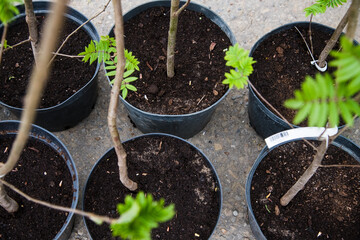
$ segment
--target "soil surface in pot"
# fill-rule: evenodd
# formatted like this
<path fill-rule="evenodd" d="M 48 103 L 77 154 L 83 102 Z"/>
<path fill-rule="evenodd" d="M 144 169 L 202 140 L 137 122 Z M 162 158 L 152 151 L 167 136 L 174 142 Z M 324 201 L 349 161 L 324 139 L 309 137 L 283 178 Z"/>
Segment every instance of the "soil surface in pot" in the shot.
<path fill-rule="evenodd" d="M 22 191 L 34 198 L 62 206 L 71 207 L 73 194 L 72 178 L 68 168 L 63 158 L 54 150 L 49 146 L 38 140 L 30 138 L 23 152 L 17 165 L 12 172 L 6 175 L 5 180 L 18 188 Z M 19 209 L 15 214 L 10 214 L 0 206 L 0 239 L 4 239 L 8 240 L 13 239 L 53 239 L 62 227 L 68 215 L 67 213 L 51 209 L 34 203 L 27 200 L 9 189 L 7 189 L 8 194 L 20 205 Z M 15 136 L 0 136 L 0 162 L 6 162 Z"/>
<path fill-rule="evenodd" d="M 166 55 L 170 8 L 164 7 L 149 8 L 124 24 L 125 30 L 125 47 L 135 55 L 140 62 L 139 80 L 133 83 L 139 91 L 131 92 L 126 99 L 130 104 L 144 111 L 153 113 L 174 115 L 192 113 L 209 107 L 221 98 L 229 88 L 222 84 L 224 73 L 229 70 L 225 65 L 224 50 L 232 44 L 226 35 L 217 25 L 200 13 L 184 9 L 179 18 L 175 59 L 175 75 L 172 79 L 167 77 L 166 68 Z"/>
<path fill-rule="evenodd" d="M 210 167 L 201 154 L 191 146 L 177 139 L 164 136 L 147 136 L 124 143 L 128 157 L 129 178 L 138 183 L 138 190 L 152 194 L 155 200 L 163 198 L 166 204 L 175 203 L 176 216 L 170 221 L 160 224 L 159 228 L 153 230 L 151 239 L 208 239 L 216 224 L 220 206 L 220 196 L 218 184 Z M 85 210 L 114 217 L 118 217 L 116 210 L 116 204 L 123 203 L 125 195 L 130 194 L 135 197 L 136 193 L 129 191 L 120 183 L 116 156 L 113 150 L 97 166 L 90 177 L 85 190 L 84 205 Z M 93 239 L 113 239 L 108 225 L 104 224 L 99 226 L 86 219 L 86 223 Z"/>
<path fill-rule="evenodd" d="M 280 206 L 280 199 L 302 174 L 311 162 L 315 151 L 301 140 L 280 146 L 269 153 L 260 163 L 254 174 L 251 187 L 251 203 L 256 220 L 267 239 L 342 239 L 353 240 L 360 239 L 360 168 L 350 167 L 320 167 L 315 174 L 291 202 L 285 207 Z M 330 146 L 322 164 L 327 165 L 360 165 L 357 161 L 347 153 L 334 146 Z"/>
<path fill-rule="evenodd" d="M 53 63 L 52 72 L 49 78 L 48 83 L 41 101 L 39 108 L 45 108 L 54 106 L 66 100 L 83 87 L 88 82 L 92 79 L 96 69 L 96 63 L 90 65 L 81 61 L 81 58 L 74 58 L 57 56 Z M 8 50 L 4 52 L 2 61 L 0 65 L 0 100 L 5 103 L 11 106 L 20 108 L 23 106 L 23 102 L 33 65 L 34 59 L 30 41 L 21 45 Z M 71 37 L 59 53 L 70 55 L 76 55 L 84 51 L 85 47 L 90 43 L 91 39 L 83 29 L 81 29 Z M 10 25 L 7 36 L 7 43 L 11 46 L 29 38 L 28 28 L 26 22 L 24 21 L 14 25 Z M 64 22 L 63 30 L 60 39 L 60 44 L 64 41 L 66 37 L 79 26 L 67 18 Z M 44 22 L 44 16 L 38 16 L 38 29 L 41 30 L 42 23 Z"/>
<path fill-rule="evenodd" d="M 285 108 L 282 104 L 288 99 L 293 98 L 293 94 L 294 90 L 299 89 L 302 83 L 307 75 L 314 77 L 319 71 L 310 63 L 312 59 L 302 38 L 298 31 L 294 28 L 290 28 L 282 31 L 269 37 L 260 44 L 253 53 L 252 57 L 257 61 L 254 65 L 254 71 L 250 77 L 250 81 L 266 100 L 270 103 L 291 123 L 294 118 L 296 111 Z M 313 27 L 312 30 L 312 37 L 314 56 L 316 60 L 332 35 L 322 29 Z M 297 26 L 309 45 L 310 46 L 308 27 Z M 330 68 L 327 72 L 331 73 L 334 70 Z M 307 125 L 304 121 L 301 125 L 302 126 Z M 329 62 L 331 56 L 326 60 Z M 334 49 L 338 48 L 337 44 Z M 270 108 L 264 103 L 269 110 Z"/>

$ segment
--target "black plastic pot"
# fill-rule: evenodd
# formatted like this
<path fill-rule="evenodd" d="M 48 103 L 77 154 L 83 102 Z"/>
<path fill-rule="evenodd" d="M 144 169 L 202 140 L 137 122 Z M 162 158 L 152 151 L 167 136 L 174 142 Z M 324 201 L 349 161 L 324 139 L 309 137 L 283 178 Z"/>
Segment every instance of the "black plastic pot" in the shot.
<path fill-rule="evenodd" d="M 252 208 L 250 191 L 251 193 L 251 183 L 255 172 L 260 163 L 270 151 L 277 147 L 270 149 L 269 150 L 266 146 L 260 153 L 252 167 L 247 177 L 245 189 L 245 194 L 246 202 L 248 210 L 248 214 L 250 226 L 254 235 L 257 240 L 266 240 L 266 238 L 261 230 L 259 225 L 255 217 Z M 360 147 L 348 139 L 342 136 L 340 136 L 331 144 L 343 150 L 352 156 L 356 160 L 360 163 Z M 317 140 L 315 139 L 308 139 L 311 140 Z M 282 145 L 288 142 L 286 142 L 281 144 Z M 303 140 L 298 140 L 301 141 Z"/>
<path fill-rule="evenodd" d="M 133 121 L 138 129 L 144 133 L 159 132 L 172 134 L 186 139 L 192 137 L 203 129 L 211 119 L 214 112 L 219 103 L 226 97 L 230 90 L 228 90 L 218 101 L 211 106 L 198 112 L 188 114 L 176 115 L 164 115 L 151 113 L 143 111 L 135 107 L 130 104 L 120 96 L 121 100 L 124 104 L 132 121 Z M 232 32 L 229 27 L 219 16 L 209 9 L 196 3 L 191 2 L 187 8 L 188 9 L 196 12 L 200 12 L 220 27 L 230 40 L 232 44 L 236 43 L 235 35 Z M 124 15 L 124 21 L 127 21 L 142 12 L 153 7 L 171 7 L 171 1 L 154 1 L 152 2 L 145 3 L 131 10 Z M 110 36 L 114 36 L 113 28 L 108 35 Z M 183 0 L 180 5 L 184 4 Z"/>
<path fill-rule="evenodd" d="M 193 148 L 203 157 L 206 162 L 207 167 L 210 169 L 215 180 L 215 188 L 218 188 L 217 192 L 220 206 L 216 224 L 209 238 L 210 239 L 219 221 L 222 207 L 223 200 L 222 193 L 222 187 L 217 173 L 214 167 L 210 161 L 202 151 L 195 146 L 189 142 L 179 137 L 163 133 L 148 133 L 150 134 L 146 134 L 139 136 L 135 137 L 124 142 L 125 143 L 129 141 L 136 141 L 136 139 L 138 139 L 149 136 L 165 136 L 178 139 L 184 142 L 189 145 Z M 110 155 L 112 155 L 114 151 L 114 148 L 110 148 L 102 157 L 100 157 L 93 167 L 86 181 L 86 183 L 83 190 L 83 204 L 82 208 L 84 209 L 86 191 L 88 187 L 89 183 L 88 183 L 91 176 L 94 171 L 98 166 L 100 162 L 108 160 Z M 87 223 L 88 220 L 84 217 L 83 218 L 84 222 L 90 236 L 90 239 L 92 239 Z"/>
<path fill-rule="evenodd" d="M 51 131 L 59 131 L 68 129 L 74 126 L 89 115 L 94 107 L 97 97 L 97 78 L 100 64 L 97 64 L 97 67 L 92 79 L 89 79 L 88 83 L 66 100 L 59 104 L 51 107 L 38 109 L 36 111 L 37 116 L 36 119 L 35 124 L 39 125 Z M 65 17 L 71 20 L 79 26 L 88 20 L 85 16 L 71 7 L 67 7 Z M 51 2 L 41 1 L 33 2 L 35 15 L 48 15 Z M 93 24 L 90 22 L 83 26 L 83 28 L 92 39 L 98 41 L 100 38 Z M 14 18 L 16 19 L 9 24 L 11 25 L 25 21 L 25 10 L 24 5 L 17 6 L 20 13 Z M 14 107 L 0 101 L 0 104 L 10 110 L 15 116 L 20 117 L 22 112 L 22 108 Z M 2 25 L 0 25 L 0 34 L 2 33 L 3 29 Z"/>
<path fill-rule="evenodd" d="M 257 133 L 259 135 L 264 139 L 276 133 L 286 130 L 290 129 L 290 126 L 286 122 L 269 110 L 268 106 L 265 105 L 259 98 L 254 91 L 250 85 L 249 87 L 249 95 L 248 112 L 250 123 Z M 250 52 L 251 57 L 256 50 L 258 46 L 268 39 L 271 36 L 280 32 L 287 30 L 295 26 L 308 27 L 310 22 L 295 22 L 280 27 L 268 33 L 258 40 L 252 48 Z M 313 29 L 321 29 L 325 32 L 333 33 L 334 29 L 321 24 L 315 23 L 313 21 L 312 26 Z M 294 127 L 299 127 L 295 125 L 291 125 Z M 251 75 L 249 78 L 251 82 Z M 344 126 L 340 126 L 341 129 Z"/>
<path fill-rule="evenodd" d="M 63 143 L 54 135 L 45 129 L 33 124 L 29 137 L 35 139 L 44 143 L 49 146 L 61 155 L 66 163 L 69 171 L 72 177 L 73 185 L 73 195 L 71 207 L 75 209 L 78 203 L 79 195 L 79 184 L 78 175 L 75 164 L 69 152 Z M 72 231 L 73 226 L 75 217 L 74 213 L 69 213 L 62 227 L 54 239 L 57 240 L 63 240 L 68 239 Z M 18 132 L 18 128 L 21 122 L 14 120 L 10 121 L 0 121 L 0 135 L 16 135 Z M 39 219 L 35 220 L 38 221 Z"/>

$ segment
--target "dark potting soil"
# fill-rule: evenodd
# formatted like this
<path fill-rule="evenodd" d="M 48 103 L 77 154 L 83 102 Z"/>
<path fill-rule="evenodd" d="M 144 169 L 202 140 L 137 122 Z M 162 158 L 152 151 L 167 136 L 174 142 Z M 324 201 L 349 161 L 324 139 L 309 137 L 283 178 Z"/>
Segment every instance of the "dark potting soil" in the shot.
<path fill-rule="evenodd" d="M 165 7 L 157 7 L 146 10 L 124 24 L 125 30 L 125 47 L 135 55 L 140 62 L 138 75 L 140 79 L 133 83 L 139 91 L 130 93 L 126 99 L 130 104 L 142 110 L 153 113 L 174 115 L 192 113 L 207 108 L 220 99 L 229 88 L 222 84 L 225 71 L 229 71 L 225 64 L 224 58 L 225 54 L 224 50 L 232 44 L 227 36 L 217 25 L 200 13 L 184 9 L 179 18 L 175 59 L 175 76 L 171 79 L 166 76 L 166 59 L 167 39 L 170 9 Z"/>
<path fill-rule="evenodd" d="M 71 207 L 73 194 L 72 178 L 68 168 L 63 158 L 49 146 L 38 140 L 30 139 L 25 148 L 16 167 L 9 174 L 5 176 L 5 180 L 32 197 L 51 203 L 67 207 Z M 69 213 L 67 213 L 51 209 L 34 203 L 27 200 L 9 189 L 7 189 L 7 193 L 20 205 L 19 209 L 15 214 L 10 214 L 0 206 L 0 239 L 8 240 L 12 239 L 16 240 L 21 239 L 33 240 L 44 239 L 53 239 L 62 227 Z M 14 136 L 0 136 L 0 162 L 6 162 L 11 148 Z"/>
<path fill-rule="evenodd" d="M 301 36 L 295 28 L 291 28 L 280 32 L 271 36 L 260 44 L 253 53 L 253 58 L 257 61 L 254 65 L 254 71 L 250 77 L 250 81 L 266 100 L 270 103 L 291 123 L 294 118 L 296 111 L 288 109 L 283 106 L 285 100 L 293 98 L 293 93 L 296 89 L 300 89 L 301 84 L 307 75 L 314 77 L 319 71 L 310 63 L 312 59 Z M 332 35 L 319 28 L 312 27 L 312 38 L 314 53 L 314 57 L 316 60 Z M 308 24 L 306 27 L 302 26 L 296 26 L 301 31 L 310 47 L 308 28 Z M 334 70 L 330 68 L 327 72 L 331 73 Z M 327 62 L 332 58 L 329 55 Z M 301 126 L 307 125 L 304 121 Z M 337 44 L 334 49 L 338 48 Z M 267 108 L 270 108 L 264 103 Z"/>
<path fill-rule="evenodd" d="M 153 230 L 151 239 L 208 239 L 216 224 L 220 206 L 220 196 L 218 183 L 209 166 L 197 150 L 189 145 L 175 138 L 156 136 L 147 136 L 124 143 L 128 156 L 127 161 L 130 179 L 138 183 L 138 190 L 152 194 L 155 200 L 164 199 L 166 204 L 175 203 L 176 216 L 168 222 L 160 224 L 159 228 Z M 113 150 L 98 164 L 92 173 L 86 187 L 84 201 L 85 210 L 114 217 L 118 217 L 116 210 L 116 204 L 123 203 L 125 195 L 130 194 L 135 197 L 136 193 L 129 191 L 120 183 L 116 156 Z M 93 239 L 113 239 L 108 225 L 104 224 L 100 226 L 86 219 L 86 223 Z"/>
<path fill-rule="evenodd" d="M 41 101 L 39 108 L 45 108 L 54 106 L 66 100 L 84 86 L 87 82 L 91 80 L 95 72 L 96 64 L 89 65 L 88 63 L 83 63 L 80 58 L 73 58 L 57 56 L 54 61 L 52 68 L 52 72 L 49 78 L 48 83 Z M 23 106 L 23 102 L 33 65 L 34 61 L 31 44 L 28 42 L 19 46 L 4 52 L 2 61 L 0 65 L 0 100 L 5 103 L 11 106 L 20 108 Z M 76 55 L 84 50 L 86 45 L 90 43 L 91 39 L 83 29 L 81 29 L 71 37 L 59 53 L 70 55 Z M 28 28 L 25 21 L 18 24 L 10 26 L 8 31 L 7 38 L 8 45 L 13 45 L 29 38 Z M 61 36 L 59 39 L 62 44 L 66 37 L 79 26 L 66 18 Z M 41 30 L 41 25 L 44 21 L 44 16 L 37 17 L 39 25 L 38 29 Z"/>
<path fill-rule="evenodd" d="M 256 170 L 252 181 L 251 192 L 251 204 L 257 221 L 267 239 L 336 239 L 353 240 L 360 239 L 360 168 L 350 167 L 320 167 L 315 174 L 305 186 L 285 208 L 280 205 L 280 199 L 302 174 L 311 162 L 314 154 L 314 150 L 302 141 L 298 141 L 283 145 L 275 149 L 264 158 Z M 344 165 L 360 165 L 357 161 L 347 153 L 334 146 L 330 146 L 322 164 L 329 165 L 339 164 Z"/>

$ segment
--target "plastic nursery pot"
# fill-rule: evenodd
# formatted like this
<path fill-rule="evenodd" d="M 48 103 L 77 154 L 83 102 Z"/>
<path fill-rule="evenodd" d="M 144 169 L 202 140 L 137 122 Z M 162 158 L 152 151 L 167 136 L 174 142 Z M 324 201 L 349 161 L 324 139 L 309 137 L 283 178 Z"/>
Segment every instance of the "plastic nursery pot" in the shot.
<path fill-rule="evenodd" d="M 258 156 L 251 169 L 247 177 L 245 189 L 245 194 L 246 202 L 248 210 L 248 214 L 250 226 L 254 235 L 257 240 L 265 240 L 267 239 L 261 230 L 260 226 L 256 219 L 252 208 L 251 201 L 251 188 L 253 177 L 257 168 L 263 159 L 267 156 L 269 152 L 276 148 L 268 149 L 268 147 L 264 147 Z M 354 143 L 348 139 L 342 136 L 338 136 L 332 144 L 333 145 L 346 152 L 350 155 L 357 161 L 360 163 L 360 148 Z M 315 140 L 317 139 L 311 138 L 307 138 L 310 140 Z M 289 142 L 285 142 L 280 145 L 288 143 Z M 295 141 L 303 141 L 301 140 L 292 140 Z"/>
<path fill-rule="evenodd" d="M 230 90 L 229 90 L 216 102 L 207 108 L 200 111 L 188 114 L 176 115 L 167 115 L 150 113 L 139 109 L 133 106 L 120 96 L 121 101 L 123 102 L 131 119 L 139 130 L 144 133 L 159 132 L 172 134 L 186 139 L 192 137 L 203 129 L 211 119 L 214 112 L 219 103 L 226 97 Z M 196 3 L 191 2 L 188 6 L 187 9 L 197 12 L 203 13 L 205 16 L 219 26 L 228 37 L 233 45 L 236 43 L 235 35 L 232 32 L 229 27 L 219 16 L 209 9 Z M 171 1 L 153 1 L 141 5 L 131 10 L 124 15 L 124 21 L 128 21 L 135 16 L 148 9 L 154 7 L 171 7 Z M 113 27 L 108 36 L 114 36 Z M 184 4 L 183 0 L 180 5 Z"/>
<path fill-rule="evenodd" d="M 72 199 L 71 208 L 75 209 L 77 205 L 79 197 L 79 184 L 78 175 L 75 164 L 69 152 L 63 143 L 54 135 L 48 131 L 41 127 L 34 125 L 33 124 L 29 136 L 30 139 L 35 139 L 41 142 L 50 147 L 62 157 L 66 164 L 72 180 Z M 68 239 L 72 231 L 73 226 L 75 217 L 74 213 L 68 213 L 67 217 L 58 233 L 57 234 L 54 239 L 57 240 L 63 240 Z M 0 121 L 0 135 L 17 135 L 20 122 L 15 120 L 9 121 Z M 36 222 L 41 221 L 40 219 L 32 219 Z"/>
<path fill-rule="evenodd" d="M 199 231 L 199 220 L 192 217 L 200 211 L 205 216 L 200 218 L 206 222 L 210 218 L 212 219 L 206 230 L 210 239 L 219 221 L 222 205 L 222 189 L 220 180 L 213 165 L 200 149 L 189 142 L 176 136 L 162 133 L 149 133 L 129 139 L 123 143 L 126 150 L 128 143 L 130 150 L 128 157 L 137 161 L 133 164 L 128 160 L 129 177 L 138 182 L 139 189 L 135 191 L 140 191 L 153 194 L 155 200 L 163 198 L 170 202 L 175 204 L 175 208 L 178 216 L 176 221 L 171 224 L 171 231 L 180 234 L 174 238 L 180 238 L 184 232 L 192 234 L 194 230 Z M 83 192 L 83 209 L 86 211 L 95 211 L 110 214 L 114 214 L 116 204 L 123 203 L 121 199 L 127 194 L 127 190 L 120 190 L 125 188 L 119 180 L 119 176 L 116 157 L 114 158 L 114 148 L 111 148 L 95 163 L 87 179 Z M 110 230 L 108 226 L 100 226 L 95 224 L 90 220 L 84 217 L 84 222 L 91 239 L 102 239 L 109 238 L 104 234 L 110 234 Z M 215 203 L 206 200 L 208 204 L 201 203 L 200 209 L 194 209 L 193 198 L 189 199 L 186 194 L 197 188 L 205 182 L 206 183 L 199 194 L 205 196 L 206 199 L 211 198 L 216 199 Z M 192 153 L 196 153 L 196 161 L 188 161 L 187 157 L 176 157 L 178 154 L 172 158 L 173 153 L 178 151 L 187 152 L 190 148 Z M 186 169 L 187 172 L 183 174 L 186 180 L 192 178 L 192 181 L 184 183 L 186 187 L 179 183 L 185 180 L 174 177 L 174 172 L 181 173 Z M 161 158 L 169 164 L 160 163 L 152 158 L 156 155 L 169 152 L 170 150 L 171 154 L 162 155 Z M 154 170 L 156 163 L 163 165 L 168 165 L 166 172 Z M 169 234 L 166 225 L 168 223 L 162 223 L 162 227 L 165 234 Z M 180 211 L 182 205 L 192 205 L 189 209 Z M 109 208 L 103 209 L 102 207 L 106 201 L 110 201 Z M 168 235 L 164 236 L 157 232 L 163 239 L 172 239 Z M 171 200 L 176 199 L 183 203 L 178 205 Z M 191 231 L 187 228 L 188 224 L 196 227 Z M 212 217 L 208 216 L 210 209 L 214 209 Z M 109 194 L 107 188 L 116 189 Z M 135 145 L 141 145 L 141 150 L 136 149 Z M 145 171 L 146 173 L 138 174 L 137 171 Z M 131 177 L 132 172 L 136 172 L 136 176 Z M 151 150 L 154 145 L 157 153 Z M 148 188 L 157 189 L 154 193 Z M 203 178 L 205 170 L 207 177 Z M 150 178 L 156 181 L 150 183 Z M 206 223 L 201 221 L 201 225 L 206 225 Z M 168 161 L 169 157 L 175 161 Z M 176 183 L 171 180 L 176 178 Z M 186 237 L 182 236 L 185 240 L 190 237 Z M 160 141 L 160 148 L 157 147 Z M 135 196 L 136 192 L 131 194 Z M 100 195 L 106 193 L 103 197 Z M 96 208 L 99 205 L 101 209 Z M 104 177 L 103 173 L 107 173 Z M 189 211 L 194 212 L 188 214 Z"/>
<path fill-rule="evenodd" d="M 290 129 L 290 126 L 283 120 L 272 112 L 259 98 L 250 85 L 249 87 L 249 94 L 248 113 L 251 126 L 252 126 L 259 136 L 260 135 L 264 139 L 274 134 L 285 130 Z M 261 44 L 273 35 L 278 33 L 292 28 L 295 26 L 308 27 L 310 22 L 297 22 L 293 23 L 287 24 L 273 30 L 265 35 L 255 43 L 250 52 L 251 57 L 257 49 L 260 44 Z M 312 22 L 312 29 L 321 29 L 325 32 L 333 33 L 334 29 L 321 24 L 316 23 Z M 291 125 L 294 127 L 298 127 L 297 125 Z M 358 43 L 354 41 L 355 45 Z M 341 129 L 344 126 L 340 126 Z M 251 75 L 250 80 L 251 82 Z"/>
<path fill-rule="evenodd" d="M 94 74 L 87 84 L 67 99 L 59 104 L 51 107 L 38 109 L 36 111 L 37 117 L 35 121 L 35 124 L 39 125 L 51 131 L 59 131 L 68 129 L 74 126 L 89 115 L 94 107 L 97 97 L 97 78 L 100 65 L 98 63 Z M 88 20 L 85 16 L 71 7 L 67 7 L 65 17 L 79 26 Z M 50 6 L 51 2 L 43 1 L 37 1 L 33 3 L 35 15 L 47 15 L 50 11 Z M 97 41 L 100 39 L 96 29 L 92 23 L 88 22 L 83 28 L 90 38 Z M 25 21 L 25 10 L 24 5 L 17 6 L 20 13 L 14 18 L 16 19 L 9 24 L 11 25 Z M 15 116 L 20 117 L 23 109 L 22 108 L 14 107 L 0 101 L 0 104 L 10 110 Z M 3 26 L 0 24 L 0 34 L 3 30 Z"/>

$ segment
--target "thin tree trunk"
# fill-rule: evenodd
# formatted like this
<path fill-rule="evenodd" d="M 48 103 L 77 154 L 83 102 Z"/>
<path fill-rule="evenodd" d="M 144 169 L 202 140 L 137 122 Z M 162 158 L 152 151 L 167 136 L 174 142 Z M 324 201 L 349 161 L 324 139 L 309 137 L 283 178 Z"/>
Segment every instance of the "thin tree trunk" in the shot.
<path fill-rule="evenodd" d="M 326 59 L 338 40 L 346 25 L 347 24 L 350 10 L 350 7 L 345 14 L 336 28 L 330 39 L 322 51 L 320 55 L 318 60 L 318 64 L 321 68 L 325 66 L 325 63 Z"/>
<path fill-rule="evenodd" d="M 118 105 L 120 90 L 123 78 L 125 64 L 124 47 L 124 37 L 123 22 L 121 0 L 113 0 L 114 13 L 115 17 L 115 34 L 117 54 L 118 61 L 116 69 L 117 69 L 114 84 L 111 90 L 111 95 L 108 113 L 108 125 L 111 136 L 118 159 L 119 173 L 120 180 L 123 184 L 126 187 L 130 190 L 133 191 L 137 189 L 137 184 L 128 178 L 128 174 L 126 160 L 127 155 L 121 141 L 119 133 L 117 129 L 116 122 L 116 112 Z"/>
<path fill-rule="evenodd" d="M 17 211 L 19 207 L 19 206 L 16 201 L 9 196 L 8 195 L 5 189 L 5 187 L 1 182 L 0 184 L 0 206 L 7 210 L 7 212 L 12 213 Z"/>
<path fill-rule="evenodd" d="M 29 32 L 29 39 L 30 37 L 33 52 L 35 63 L 37 63 L 39 51 L 39 44 L 38 32 L 36 16 L 35 17 L 32 0 L 24 0 L 25 9 L 26 13 L 26 21 L 28 26 Z"/>
<path fill-rule="evenodd" d="M 4 51 L 4 46 L 6 38 L 8 28 L 8 24 L 4 24 L 4 28 L 1 40 L 0 56 L 0 65 L 2 60 L 2 55 Z"/>
<path fill-rule="evenodd" d="M 312 162 L 310 165 L 303 174 L 297 181 L 286 193 L 280 200 L 280 204 L 283 206 L 287 206 L 291 200 L 295 197 L 297 193 L 303 189 L 305 185 L 315 173 L 320 165 L 321 165 L 322 159 L 323 159 L 327 149 L 327 145 L 326 141 L 323 141 L 317 149 L 317 153 L 316 153 Z"/>
<path fill-rule="evenodd" d="M 360 0 L 353 0 L 349 9 L 350 13 L 349 14 L 348 24 L 346 33 L 347 37 L 349 37 L 350 40 L 353 41 L 355 34 L 357 26 L 359 13 L 360 4 Z"/>
<path fill-rule="evenodd" d="M 168 35 L 167 57 L 167 75 L 170 79 L 171 78 L 175 75 L 174 67 L 175 59 L 175 54 L 176 38 L 178 23 L 178 18 L 181 12 L 187 7 L 190 2 L 190 0 L 188 0 L 179 10 L 179 6 L 180 0 L 171 0 L 170 21 Z"/>
<path fill-rule="evenodd" d="M 21 122 L 18 133 L 14 142 L 7 161 L 0 169 L 0 177 L 3 177 L 13 169 L 17 162 L 25 145 L 33 122 L 35 118 L 36 111 L 35 111 L 39 104 L 49 73 L 49 68 L 48 63 L 50 60 L 58 39 L 58 34 L 62 25 L 63 15 L 65 11 L 67 0 L 58 0 L 52 7 L 52 13 L 49 17 L 49 20 L 45 27 L 41 49 L 38 61 L 38 63 L 34 66 L 24 103 L 24 109 L 21 118 Z"/>

